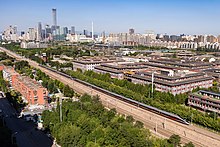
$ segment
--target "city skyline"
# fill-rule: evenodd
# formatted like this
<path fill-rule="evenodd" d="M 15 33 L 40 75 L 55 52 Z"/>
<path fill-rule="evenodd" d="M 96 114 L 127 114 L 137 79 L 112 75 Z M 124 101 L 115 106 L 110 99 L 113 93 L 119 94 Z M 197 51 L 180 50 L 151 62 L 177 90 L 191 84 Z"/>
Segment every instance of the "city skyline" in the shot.
<path fill-rule="evenodd" d="M 49 0 L 45 2 L 42 0 L 28 2 L 27 0 L 19 1 L 11 0 L 9 1 L 5 1 L 0 7 L 4 15 L 0 16 L 1 21 L 0 24 L 0 32 L 1 32 L 10 25 L 16 25 L 19 30 L 26 30 L 32 27 L 37 27 L 38 22 L 41 22 L 44 29 L 45 24 L 53 25 L 51 10 L 53 8 L 57 8 L 57 25 L 70 27 L 75 26 L 77 31 L 78 30 L 82 31 L 84 29 L 91 30 L 91 22 L 94 22 L 94 32 L 100 32 L 104 31 L 109 33 L 124 32 L 128 32 L 128 28 L 134 28 L 136 33 L 143 33 L 147 30 L 152 30 L 157 33 L 168 34 L 210 34 L 219 35 L 220 33 L 218 29 L 220 22 L 217 17 L 220 13 L 218 6 L 220 6 L 220 1 L 214 0 L 209 1 L 207 0 L 196 0 L 192 1 L 188 0 L 177 1 L 171 0 L 164 1 L 160 0 L 154 1 L 137 1 L 127 0 L 129 1 L 121 0 L 120 2 L 113 0 L 106 2 L 98 0 L 90 1 L 86 0 L 82 2 L 77 0 L 72 2 L 68 0 L 64 2 L 54 1 Z"/>

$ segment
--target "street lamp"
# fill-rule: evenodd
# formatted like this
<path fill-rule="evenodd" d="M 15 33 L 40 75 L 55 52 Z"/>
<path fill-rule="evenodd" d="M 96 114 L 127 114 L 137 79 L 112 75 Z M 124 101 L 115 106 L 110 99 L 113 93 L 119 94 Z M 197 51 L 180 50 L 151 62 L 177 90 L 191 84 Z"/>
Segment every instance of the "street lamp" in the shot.
<path fill-rule="evenodd" d="M 16 132 L 11 135 L 11 139 L 12 145 L 14 144 L 13 139 L 13 137 L 19 132 Z"/>

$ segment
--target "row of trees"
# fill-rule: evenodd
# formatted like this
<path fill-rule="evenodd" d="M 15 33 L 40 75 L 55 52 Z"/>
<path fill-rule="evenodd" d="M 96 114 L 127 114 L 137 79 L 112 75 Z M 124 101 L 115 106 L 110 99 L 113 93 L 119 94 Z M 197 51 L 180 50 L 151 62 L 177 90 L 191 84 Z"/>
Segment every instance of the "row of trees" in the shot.
<path fill-rule="evenodd" d="M 84 47 L 78 46 L 64 46 L 54 47 L 42 49 L 35 48 L 31 49 L 24 49 L 20 48 L 19 44 L 13 43 L 10 44 L 8 44 L 2 45 L 2 46 L 10 50 L 28 58 L 30 58 L 38 62 L 39 63 L 44 61 L 39 58 L 40 57 L 35 56 L 36 53 L 40 55 L 40 54 L 45 53 L 48 57 L 49 60 L 51 60 L 53 55 L 67 55 L 67 56 L 75 58 L 76 57 L 86 56 L 90 56 L 90 50 L 89 50 Z M 97 53 L 93 50 L 91 50 L 91 51 L 94 52 L 93 54 Z"/>
<path fill-rule="evenodd" d="M 190 121 L 208 128 L 212 129 L 216 131 L 220 131 L 220 119 L 215 117 L 215 118 L 210 117 L 210 116 L 189 107 L 186 107 L 184 104 L 187 98 L 187 94 L 182 94 L 174 96 L 172 94 L 163 92 L 156 91 L 154 90 L 153 98 L 152 99 L 151 92 L 151 86 L 149 85 L 134 84 L 134 83 L 124 80 L 111 79 L 109 74 L 99 74 L 95 73 L 92 71 L 85 72 L 83 73 L 79 71 L 67 71 L 67 74 L 69 74 L 72 76 L 88 82 L 95 85 L 108 90 L 124 96 L 141 102 L 158 108 L 178 115 L 190 122 Z"/>
<path fill-rule="evenodd" d="M 63 96 L 70 97 L 72 98 L 74 96 L 74 92 L 69 86 L 64 84 L 61 82 L 60 81 L 51 79 L 50 77 L 40 70 L 38 68 L 36 71 L 36 78 L 34 78 L 38 81 L 42 80 L 42 86 L 43 86 L 48 89 L 49 92 L 52 93 L 57 93 L 58 91 L 58 89 L 65 95 Z"/>
<path fill-rule="evenodd" d="M 43 123 L 45 127 L 50 130 L 52 134 L 56 139 L 59 145 L 66 147 L 67 146 L 84 146 L 88 147 L 111 146 L 135 146 L 139 147 L 152 146 L 175 146 L 180 144 L 180 138 L 173 136 L 167 140 L 156 139 L 152 137 L 149 131 L 143 128 L 143 122 L 135 121 L 132 116 L 122 116 L 116 115 L 116 109 L 106 110 L 102 105 L 97 96 L 93 97 L 85 94 L 81 97 L 79 101 L 71 102 L 73 101 L 64 101 L 62 105 L 62 111 L 63 113 L 62 122 L 60 122 L 59 118 L 59 109 L 51 111 L 44 111 L 42 115 Z"/>
<path fill-rule="evenodd" d="M 73 69 L 73 65 L 71 62 L 61 63 L 57 62 L 59 61 L 50 61 L 49 63 L 51 67 L 55 67 L 57 71 L 58 70 L 61 68 L 69 68 Z"/>

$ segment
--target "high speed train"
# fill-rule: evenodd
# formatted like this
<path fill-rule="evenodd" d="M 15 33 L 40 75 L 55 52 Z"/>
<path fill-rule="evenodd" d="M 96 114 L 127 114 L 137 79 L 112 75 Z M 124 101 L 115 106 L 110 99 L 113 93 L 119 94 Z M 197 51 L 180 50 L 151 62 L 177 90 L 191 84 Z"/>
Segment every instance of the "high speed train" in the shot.
<path fill-rule="evenodd" d="M 65 77 L 80 83 L 84 85 L 88 86 L 94 89 L 114 97 L 118 99 L 133 105 L 137 106 L 141 108 L 152 112 L 165 117 L 167 118 L 183 124 L 188 125 L 190 124 L 186 121 L 186 120 L 175 114 L 159 109 L 155 107 L 150 106 L 145 104 L 120 95 L 109 91 L 100 87 L 94 85 L 89 83 L 76 78 L 72 77 L 69 75 L 62 72 L 56 70 L 47 66 L 39 64 L 39 66 L 40 66 L 47 69 L 57 73 Z"/>

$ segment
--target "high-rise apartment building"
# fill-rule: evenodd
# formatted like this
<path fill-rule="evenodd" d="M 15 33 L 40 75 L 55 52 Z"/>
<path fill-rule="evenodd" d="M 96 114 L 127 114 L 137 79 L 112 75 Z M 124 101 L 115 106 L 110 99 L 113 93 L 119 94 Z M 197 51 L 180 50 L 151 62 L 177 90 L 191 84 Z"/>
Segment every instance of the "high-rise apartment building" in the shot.
<path fill-rule="evenodd" d="M 29 28 L 28 35 L 28 40 L 34 41 L 36 38 L 36 32 L 34 28 Z"/>
<path fill-rule="evenodd" d="M 64 35 L 68 34 L 68 28 L 67 27 L 63 27 L 61 30 L 60 34 L 63 35 Z"/>
<path fill-rule="evenodd" d="M 17 41 L 18 39 L 17 31 L 17 27 L 15 26 L 16 27 L 10 26 L 3 32 L 3 38 L 4 40 Z"/>

